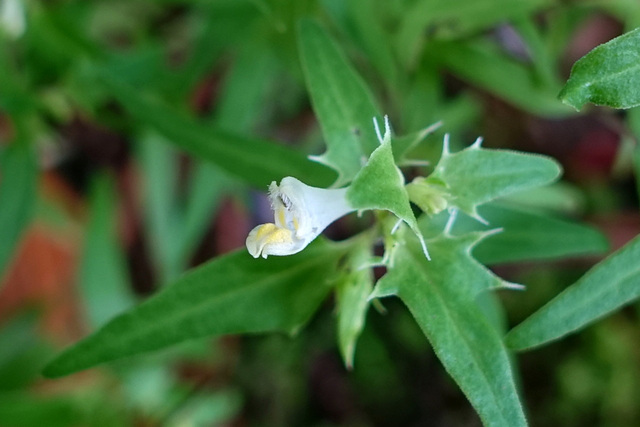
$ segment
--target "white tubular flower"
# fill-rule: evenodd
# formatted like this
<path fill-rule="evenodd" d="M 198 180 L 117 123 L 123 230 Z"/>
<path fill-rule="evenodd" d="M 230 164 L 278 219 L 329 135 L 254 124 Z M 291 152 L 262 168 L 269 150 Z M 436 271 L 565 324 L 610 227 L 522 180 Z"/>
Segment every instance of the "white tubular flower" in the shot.
<path fill-rule="evenodd" d="M 246 240 L 246 245 L 249 252 L 255 259 L 261 256 L 266 259 L 268 255 L 282 256 L 295 254 L 301 251 L 319 235 L 326 227 L 339 218 L 355 210 L 349 204 L 346 199 L 346 189 L 325 189 L 308 186 L 297 179 L 292 177 L 284 177 L 278 187 L 275 181 L 269 185 L 269 195 L 274 216 L 274 223 L 263 224 L 256 227 L 250 232 Z"/>

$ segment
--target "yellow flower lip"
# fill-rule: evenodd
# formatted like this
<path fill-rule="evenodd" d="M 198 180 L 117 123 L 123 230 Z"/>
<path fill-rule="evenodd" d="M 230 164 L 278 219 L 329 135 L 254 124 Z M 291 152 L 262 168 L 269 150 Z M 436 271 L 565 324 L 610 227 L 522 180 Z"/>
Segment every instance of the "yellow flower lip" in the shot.
<path fill-rule="evenodd" d="M 249 234 L 246 241 L 247 248 L 250 254 L 255 258 L 262 256 L 266 258 L 268 254 L 275 255 L 279 247 L 288 247 L 294 244 L 292 232 L 285 228 L 279 227 L 275 224 L 271 223 L 267 223 L 255 227 Z"/>
<path fill-rule="evenodd" d="M 297 179 L 292 177 L 284 177 L 278 186 L 274 180 L 269 187 L 269 195 L 274 216 L 274 223 L 261 224 L 253 229 L 249 234 L 246 240 L 246 245 L 249 252 L 254 258 L 261 257 L 265 258 L 269 255 L 283 256 L 294 254 L 302 250 L 321 233 L 326 227 L 337 219 L 355 210 L 349 204 L 346 199 L 346 189 L 325 189 L 308 186 Z"/>

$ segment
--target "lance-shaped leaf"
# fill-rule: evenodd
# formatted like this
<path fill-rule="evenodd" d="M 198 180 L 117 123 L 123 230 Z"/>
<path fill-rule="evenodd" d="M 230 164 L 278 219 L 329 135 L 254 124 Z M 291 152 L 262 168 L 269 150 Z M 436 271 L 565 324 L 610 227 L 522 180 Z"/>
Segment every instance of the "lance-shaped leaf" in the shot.
<path fill-rule="evenodd" d="M 133 306 L 134 300 L 128 281 L 124 256 L 118 243 L 116 231 L 116 220 L 115 191 L 112 183 L 106 175 L 99 175 L 92 184 L 91 195 L 91 213 L 84 244 L 84 251 L 80 271 L 80 278 L 81 290 L 90 326 L 94 328 L 105 323 L 119 313 Z"/>
<path fill-rule="evenodd" d="M 369 240 L 363 240 L 362 244 L 355 247 L 348 256 L 347 264 L 348 269 L 340 278 L 336 286 L 338 322 L 338 337 L 340 349 L 345 365 L 350 368 L 352 367 L 356 344 L 364 326 L 366 314 L 369 306 L 369 296 L 373 288 L 373 273 L 371 268 L 366 268 L 367 264 L 371 262 L 370 244 Z"/>
<path fill-rule="evenodd" d="M 496 24 L 518 17 L 524 16 L 549 4 L 551 0 L 529 0 L 525 1 L 501 0 L 476 0 L 472 1 L 456 0 L 425 0 L 413 2 L 402 15 L 402 20 L 400 24 L 396 43 L 398 54 L 406 65 L 420 56 L 418 52 L 428 38 L 457 38 L 472 32 L 495 26 Z"/>
<path fill-rule="evenodd" d="M 30 219 L 35 202 L 37 186 L 37 165 L 35 157 L 30 146 L 23 142 L 15 142 L 0 155 L 0 228 L 2 235 L 0 239 L 0 279 L 13 254 L 19 240 Z"/>
<path fill-rule="evenodd" d="M 428 258 L 428 253 L 414 214 L 413 213 L 405 186 L 404 176 L 395 164 L 391 140 L 391 132 L 387 117 L 385 117 L 385 134 L 380 140 L 380 145 L 371 155 L 367 163 L 356 176 L 346 193 L 347 199 L 352 207 L 359 210 L 377 209 L 389 211 L 408 224 L 422 243 L 424 253 Z"/>
<path fill-rule="evenodd" d="M 362 79 L 349 63 L 340 49 L 319 24 L 310 20 L 301 20 L 299 27 L 299 47 L 302 64 L 313 107 L 319 121 L 327 146 L 327 151 L 314 159 L 335 169 L 339 175 L 334 186 L 339 187 L 351 181 L 361 168 L 363 160 L 377 147 L 377 138 L 370 124 L 373 117 L 381 117 L 370 91 Z"/>
<path fill-rule="evenodd" d="M 306 182 L 322 185 L 327 185 L 334 175 L 330 169 L 307 159 L 297 151 L 276 143 L 247 137 L 204 125 L 188 115 L 175 109 L 146 93 L 137 91 L 132 86 L 122 83 L 111 77 L 101 76 L 102 81 L 128 112 L 139 121 L 153 128 L 167 138 L 168 141 L 198 157 L 211 162 L 238 178 L 255 186 L 261 187 L 266 183 L 288 175 L 299 177 Z"/>
<path fill-rule="evenodd" d="M 616 108 L 629 108 L 640 105 L 640 28 L 638 28 L 597 47 L 576 62 L 572 68 L 570 78 L 558 96 L 562 101 L 578 110 L 586 103 L 590 102 L 597 105 L 604 105 Z"/>
<path fill-rule="evenodd" d="M 492 44 L 485 42 L 454 41 L 431 43 L 426 53 L 438 63 L 462 79 L 493 94 L 515 106 L 531 113 L 548 117 L 565 116 L 572 112 L 570 108 L 557 101 L 556 96 L 560 86 L 544 84 L 534 74 L 531 68 L 509 56 Z"/>
<path fill-rule="evenodd" d="M 497 331 L 480 309 L 475 298 L 482 291 L 508 285 L 472 258 L 470 254 L 471 248 L 488 233 L 474 233 L 458 237 L 442 235 L 428 242 L 433 260 L 426 262 L 415 239 L 408 240 L 396 250 L 393 262 L 387 273 L 377 284 L 373 297 L 396 295 L 404 302 L 429 340 L 435 352 L 448 372 L 458 384 L 487 426 L 526 426 L 526 421 L 518 395 L 507 351 Z"/>
<path fill-rule="evenodd" d="M 345 247 L 320 241 L 298 255 L 287 257 L 278 257 L 267 260 L 256 260 L 243 250 L 218 258 L 184 275 L 159 293 L 135 308 L 117 317 L 96 332 L 65 351 L 45 368 L 44 375 L 51 377 L 59 377 L 106 362 L 162 348 L 191 339 L 224 334 L 276 331 L 296 332 L 309 319 L 331 288 L 330 278 L 334 275 L 337 263 Z"/>
<path fill-rule="evenodd" d="M 640 235 L 588 271 L 584 276 L 565 290 L 551 301 L 509 332 L 505 340 L 509 346 L 516 349 L 525 349 L 539 346 L 562 337 L 587 325 L 640 297 Z"/>
<path fill-rule="evenodd" d="M 443 153 L 434 171 L 423 183 L 436 187 L 444 185 L 449 196 L 447 199 L 450 206 L 454 206 L 478 220 L 483 221 L 477 211 L 477 206 L 497 198 L 529 188 L 547 184 L 558 178 L 561 172 L 561 166 L 552 159 L 544 156 L 505 150 L 484 149 L 480 147 L 480 138 L 472 145 L 461 151 L 454 153 L 449 152 L 448 143 L 445 138 Z"/>

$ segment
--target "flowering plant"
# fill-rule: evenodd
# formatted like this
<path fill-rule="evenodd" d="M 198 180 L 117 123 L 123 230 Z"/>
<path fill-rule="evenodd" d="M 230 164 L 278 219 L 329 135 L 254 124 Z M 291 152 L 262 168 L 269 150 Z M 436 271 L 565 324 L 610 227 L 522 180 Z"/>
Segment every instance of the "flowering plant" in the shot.
<path fill-rule="evenodd" d="M 5 72 L 0 77 L 0 104 L 16 117 L 3 134 L 15 133 L 15 142 L 1 154 L 0 219 L 10 218 L 0 242 L 0 269 L 5 266 L 34 205 L 37 171 L 50 160 L 45 154 L 39 163 L 29 140 L 47 146 L 50 136 L 43 130 L 51 121 L 69 119 L 64 136 L 76 128 L 74 105 L 91 106 L 76 116 L 93 116 L 120 130 L 129 130 L 136 163 L 146 189 L 144 202 L 122 209 L 144 217 L 144 229 L 127 237 L 147 236 L 157 284 L 168 285 L 139 304 L 127 287 L 113 233 L 119 210 L 109 174 L 102 174 L 88 188 L 90 214 L 82 272 L 89 335 L 59 355 L 43 369 L 46 376 L 55 377 L 199 338 L 224 335 L 281 332 L 298 335 L 316 314 L 335 323 L 336 347 L 347 370 L 394 365 L 367 320 L 373 319 L 412 346 L 411 327 L 428 347 L 417 359 L 432 351 L 487 426 L 527 426 L 514 365 L 514 352 L 542 345 L 576 330 L 639 297 L 638 237 L 603 261 L 539 311 L 507 333 L 496 290 L 522 290 L 526 287 L 505 279 L 488 267 L 496 264 L 602 253 L 608 245 L 595 228 L 548 214 L 572 191 L 553 183 L 561 177 L 561 165 L 549 156 L 483 146 L 483 140 L 467 141 L 482 105 L 473 94 L 450 87 L 443 70 L 482 88 L 511 106 L 541 117 L 574 118 L 569 108 L 556 99 L 556 81 L 543 67 L 553 62 L 547 44 L 572 21 L 561 14 L 559 29 L 545 40 L 522 14 L 542 2 L 479 1 L 473 9 L 441 4 L 443 16 L 423 12 L 434 3 L 416 1 L 414 13 L 406 13 L 389 2 L 376 3 L 392 16 L 382 25 L 363 25 L 362 16 L 378 17 L 368 1 L 363 11 L 352 2 L 318 2 L 342 35 L 357 35 L 346 45 L 367 54 L 362 66 L 372 65 L 367 75 L 376 82 L 377 97 L 321 24 L 273 2 L 259 3 L 260 19 L 241 2 L 205 2 L 172 9 L 171 14 L 194 7 L 193 18 L 205 26 L 197 51 L 184 67 L 141 72 L 139 64 L 164 63 L 149 46 L 132 55 L 101 51 L 102 43 L 70 43 L 76 31 L 65 32 L 68 22 L 94 22 L 66 16 L 85 7 L 60 7 L 59 16 L 36 2 L 5 1 L 0 12 L 4 40 L 25 40 L 29 49 L 8 49 L 0 58 Z M 639 104 L 637 63 L 638 29 L 593 51 L 577 64 L 561 98 L 576 108 L 588 101 L 626 108 Z M 260 115 L 250 108 L 289 59 L 294 49 L 261 49 L 266 41 L 286 42 L 297 39 L 299 62 L 284 80 L 283 104 L 297 104 L 306 89 L 322 138 L 309 137 L 309 157 L 297 149 L 251 135 Z M 269 37 L 255 37 L 233 61 L 232 72 L 210 124 L 183 110 L 193 92 L 211 92 L 207 83 L 197 90 L 189 86 L 223 49 L 209 46 L 214 34 L 233 32 L 237 40 L 244 40 L 246 28 Z M 232 231 L 246 239 L 246 248 L 224 253 L 190 270 L 198 244 L 207 231 L 222 194 L 251 207 L 267 188 L 273 222 L 264 223 L 234 210 Z M 504 55 L 508 47 L 486 36 L 486 20 L 499 25 L 508 14 L 530 45 L 525 54 L 541 59 L 541 67 Z M 72 96 L 39 86 L 37 102 L 21 93 L 27 84 L 49 85 L 49 68 L 58 68 Z M 364 389 L 381 389 L 387 402 L 398 383 L 393 368 L 383 372 Z M 352 215 L 343 239 L 334 241 L 321 236 L 327 226 L 346 215 Z M 10 67 L 40 54 L 46 73 L 17 72 Z M 377 124 L 383 117 L 376 99 L 385 99 L 398 133 L 394 133 L 386 115 L 382 132 Z M 260 369 L 266 364 L 263 352 L 282 364 L 281 351 L 260 351 Z M 174 373 L 143 371 L 164 385 Z M 474 25 L 450 26 L 462 12 Z M 222 24 L 230 10 L 239 11 L 243 19 Z M 121 115 L 135 118 L 131 130 L 121 124 Z M 60 56 L 56 43 L 77 50 Z M 234 240 L 225 233 L 215 233 L 225 245 Z M 289 77 L 302 71 L 305 85 Z M 122 40 L 147 40 L 136 33 Z M 523 301 L 526 294 L 511 293 L 514 300 Z M 488 144 L 503 144 L 488 133 Z M 640 156 L 634 157 L 636 171 L 640 171 Z"/>

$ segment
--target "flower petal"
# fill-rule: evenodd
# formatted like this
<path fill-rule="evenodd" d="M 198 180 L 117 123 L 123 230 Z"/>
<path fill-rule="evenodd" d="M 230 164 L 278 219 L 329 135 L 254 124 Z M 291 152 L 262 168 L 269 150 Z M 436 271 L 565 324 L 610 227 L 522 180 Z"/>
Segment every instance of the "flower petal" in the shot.
<path fill-rule="evenodd" d="M 249 252 L 255 259 L 261 256 L 266 259 L 268 255 L 290 255 L 298 252 L 307 246 L 303 241 L 296 239 L 290 229 L 280 227 L 272 223 L 267 223 L 255 227 L 249 234 L 246 240 L 246 245 Z"/>

